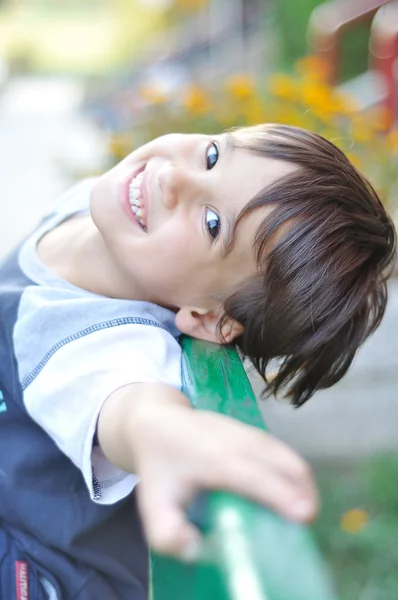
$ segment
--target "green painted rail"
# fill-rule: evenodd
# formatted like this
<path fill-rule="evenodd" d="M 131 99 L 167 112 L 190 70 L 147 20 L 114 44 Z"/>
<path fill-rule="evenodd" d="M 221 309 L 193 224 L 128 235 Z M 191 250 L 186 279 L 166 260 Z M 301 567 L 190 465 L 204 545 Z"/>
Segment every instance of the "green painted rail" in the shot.
<path fill-rule="evenodd" d="M 204 533 L 204 553 L 201 562 L 189 565 L 167 557 L 152 555 L 152 588 L 153 600 L 337 600 L 327 570 L 313 542 L 308 528 L 286 521 L 265 508 L 232 494 L 214 492 L 199 497 L 189 510 L 192 520 L 199 525 Z M 184 391 L 196 408 L 216 411 L 236 418 L 246 423 L 265 428 L 250 384 L 237 353 L 233 350 L 184 337 L 182 341 L 183 353 L 183 385 Z"/>

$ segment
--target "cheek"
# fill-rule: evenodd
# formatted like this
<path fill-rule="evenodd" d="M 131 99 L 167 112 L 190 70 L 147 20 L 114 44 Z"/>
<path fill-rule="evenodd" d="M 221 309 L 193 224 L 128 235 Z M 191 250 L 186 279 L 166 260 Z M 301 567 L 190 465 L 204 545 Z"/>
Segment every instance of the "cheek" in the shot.
<path fill-rule="evenodd" d="M 251 248 L 244 251 L 238 252 L 231 264 L 229 269 L 232 274 L 233 272 L 233 278 L 235 287 L 238 288 L 244 285 L 248 278 L 254 276 L 257 270 L 256 264 L 253 256 L 253 252 Z"/>
<path fill-rule="evenodd" d="M 192 219 L 182 218 L 177 213 L 174 217 L 159 224 L 159 227 L 156 227 L 154 232 L 148 236 L 148 243 L 159 249 L 161 248 L 165 254 L 175 254 L 179 259 L 183 260 L 188 255 L 193 257 L 195 255 L 200 256 L 204 253 L 203 245 L 203 241 L 198 234 L 198 231 Z"/>
<path fill-rule="evenodd" d="M 187 232 L 178 230 L 177 232 L 173 232 L 173 236 L 165 235 L 159 236 L 156 244 L 155 257 L 153 257 L 155 265 L 159 264 L 166 265 L 174 272 L 190 272 L 199 267 L 200 263 L 200 251 L 194 237 Z M 152 261 L 152 256 L 149 257 Z"/>
<path fill-rule="evenodd" d="M 107 238 L 111 237 L 112 230 L 115 229 L 116 215 L 110 200 L 111 196 L 110 187 L 105 176 L 102 177 L 95 184 L 91 191 L 90 198 L 90 213 L 93 221 L 103 237 Z"/>
<path fill-rule="evenodd" d="M 188 271 L 189 267 L 193 268 L 197 267 L 199 251 L 197 241 L 187 230 L 180 227 L 175 228 L 171 224 L 168 226 L 164 226 L 154 233 L 140 239 L 133 239 L 126 235 L 125 242 L 120 244 L 120 251 L 124 247 L 133 262 L 145 269 L 160 272 L 164 269 L 168 271 L 177 272 L 181 272 Z"/>

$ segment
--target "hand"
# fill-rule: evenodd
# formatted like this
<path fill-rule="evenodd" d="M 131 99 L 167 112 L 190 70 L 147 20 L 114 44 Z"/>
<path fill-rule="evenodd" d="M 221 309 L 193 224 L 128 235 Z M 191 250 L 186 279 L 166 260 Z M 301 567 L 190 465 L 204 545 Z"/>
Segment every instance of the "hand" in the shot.
<path fill-rule="evenodd" d="M 137 489 L 139 506 L 149 544 L 158 552 L 174 554 L 186 558 L 195 556 L 200 547 L 200 534 L 187 519 L 184 509 L 199 489 L 220 489 L 234 492 L 271 508 L 288 518 L 304 522 L 313 519 L 317 510 L 317 495 L 309 468 L 301 458 L 284 444 L 269 434 L 222 415 L 205 411 L 196 411 L 191 408 L 181 393 L 179 402 L 148 401 L 141 404 L 139 411 L 135 414 L 134 441 L 131 437 L 136 469 L 142 480 Z"/>

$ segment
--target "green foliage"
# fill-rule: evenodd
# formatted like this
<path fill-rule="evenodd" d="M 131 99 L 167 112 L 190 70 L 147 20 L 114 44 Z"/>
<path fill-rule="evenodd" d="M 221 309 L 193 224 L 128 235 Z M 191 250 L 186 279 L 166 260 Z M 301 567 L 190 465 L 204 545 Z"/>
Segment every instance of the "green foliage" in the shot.
<path fill-rule="evenodd" d="M 398 485 L 398 455 L 381 455 L 343 469 L 329 466 L 319 470 L 318 475 L 323 503 L 321 517 L 314 527 L 316 537 L 327 561 L 331 567 L 333 576 L 339 591 L 341 600 L 396 600 L 398 596 Z M 356 533 L 343 531 L 341 520 L 346 512 L 358 508 L 365 512 L 369 519 L 365 527 Z"/>
<path fill-rule="evenodd" d="M 338 75 L 339 81 L 345 81 L 368 70 L 368 54 L 369 40 L 371 24 L 371 20 L 368 21 L 360 23 L 353 28 L 348 30 L 342 34 L 341 43 L 341 55 L 343 59 L 341 62 L 341 69 Z"/>
<path fill-rule="evenodd" d="M 275 5 L 277 28 L 280 34 L 280 38 L 279 42 L 280 46 L 280 68 L 290 70 L 292 63 L 298 58 L 307 53 L 307 31 L 308 21 L 311 13 L 315 7 L 322 3 L 322 0 L 276 0 Z"/>
<path fill-rule="evenodd" d="M 308 52 L 307 39 L 307 34 L 309 17 L 316 6 L 322 4 L 324 0 L 277 0 L 275 12 L 277 29 L 280 33 L 279 46 L 279 67 L 283 70 L 290 71 L 293 62 Z M 357 24 L 343 33 L 341 39 L 341 49 L 340 53 L 343 59 L 341 63 L 341 71 L 338 75 L 340 81 L 345 81 L 367 70 L 369 36 L 371 20 Z"/>

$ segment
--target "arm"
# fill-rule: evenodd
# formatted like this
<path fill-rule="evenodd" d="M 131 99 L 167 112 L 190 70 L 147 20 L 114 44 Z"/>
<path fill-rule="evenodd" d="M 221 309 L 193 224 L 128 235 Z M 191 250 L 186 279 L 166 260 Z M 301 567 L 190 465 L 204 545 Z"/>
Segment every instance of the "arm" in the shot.
<path fill-rule="evenodd" d="M 289 518 L 301 521 L 310 520 L 316 514 L 317 496 L 308 467 L 295 453 L 269 434 L 225 416 L 207 411 L 195 411 L 181 392 L 166 384 L 148 383 L 124 386 L 109 396 L 102 408 L 98 423 L 98 436 L 100 445 L 106 457 L 116 466 L 139 475 L 141 482 L 137 490 L 139 504 L 144 526 L 150 545 L 160 552 L 191 556 L 199 545 L 199 534 L 187 520 L 183 509 L 199 489 L 222 489 L 238 493 L 274 509 Z"/>

